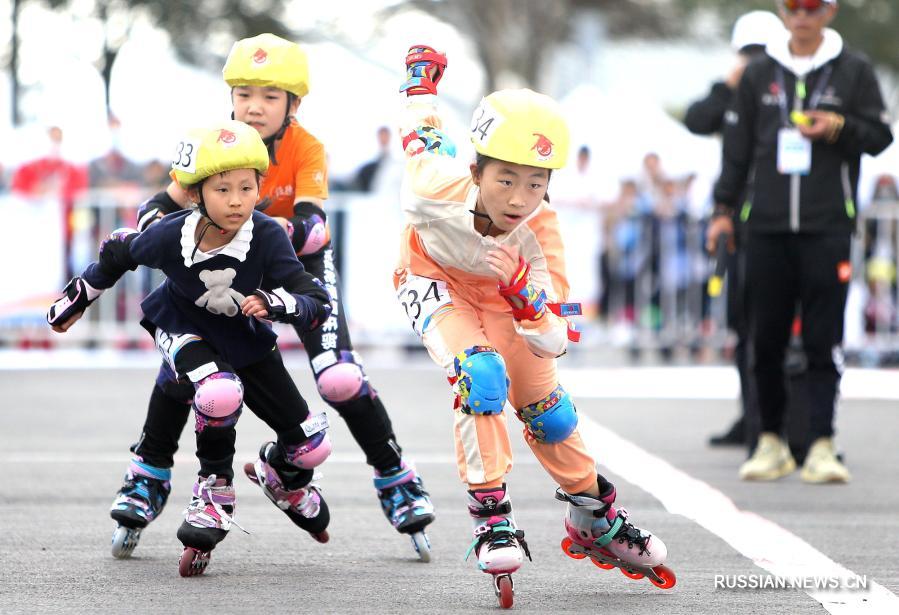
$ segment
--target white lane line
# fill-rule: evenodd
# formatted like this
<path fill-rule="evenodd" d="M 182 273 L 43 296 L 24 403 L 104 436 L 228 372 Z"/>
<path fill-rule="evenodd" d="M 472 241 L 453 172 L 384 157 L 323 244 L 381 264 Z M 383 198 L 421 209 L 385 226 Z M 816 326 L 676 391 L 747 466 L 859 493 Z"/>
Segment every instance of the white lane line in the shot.
<path fill-rule="evenodd" d="M 560 370 L 565 387 L 574 397 L 608 399 L 712 399 L 734 400 L 738 398 L 740 388 L 736 369 L 730 366 L 685 366 L 681 367 L 630 366 L 620 367 L 567 368 Z M 51 351 L 33 350 L 0 350 L 0 372 L 51 369 L 155 369 L 161 360 L 155 351 L 125 352 L 111 350 L 96 350 L 60 349 Z M 841 398 L 849 400 L 899 400 L 899 370 L 889 369 L 847 368 L 841 383 Z M 401 369 L 405 371 L 432 370 L 433 364 L 427 359 L 413 359 L 396 352 L 366 352 L 367 369 Z M 308 371 L 309 367 L 305 352 L 284 352 L 284 360 L 289 370 Z"/>
<path fill-rule="evenodd" d="M 728 366 L 643 367 L 631 367 L 569 368 L 560 370 L 560 381 L 564 383 L 565 389 L 576 398 L 625 399 L 713 399 L 733 400 L 738 398 L 740 389 L 738 374 L 735 368 Z M 845 372 L 841 382 L 840 398 L 853 400 L 899 400 L 899 370 L 885 369 L 849 368 Z"/>
<path fill-rule="evenodd" d="M 600 464 L 658 499 L 669 512 L 683 516 L 718 536 L 755 564 L 776 576 L 787 578 L 818 579 L 830 578 L 855 579 L 857 575 L 820 552 L 803 540 L 774 523 L 752 512 L 740 510 L 727 496 L 702 481 L 695 479 L 580 413 L 579 429 L 588 448 Z M 881 613 L 899 613 L 899 598 L 884 587 L 868 579 L 868 592 L 806 589 L 808 594 L 832 614 Z M 676 558 L 671 563 L 676 573 Z"/>

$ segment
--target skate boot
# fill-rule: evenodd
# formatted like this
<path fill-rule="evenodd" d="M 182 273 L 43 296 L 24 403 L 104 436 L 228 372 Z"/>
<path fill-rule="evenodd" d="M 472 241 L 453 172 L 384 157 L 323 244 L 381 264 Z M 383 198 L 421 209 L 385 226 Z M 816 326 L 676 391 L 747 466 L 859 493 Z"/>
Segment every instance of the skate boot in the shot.
<path fill-rule="evenodd" d="M 402 462 L 401 466 L 393 468 L 385 474 L 375 473 L 374 483 L 384 514 L 398 532 L 409 535 L 420 560 L 424 562 L 430 562 L 430 544 L 424 528 L 435 520 L 434 508 L 420 478 L 413 468 Z"/>
<path fill-rule="evenodd" d="M 134 456 L 131 461 L 122 485 L 110 509 L 110 517 L 119 524 L 113 534 L 111 552 L 114 557 L 121 559 L 130 557 L 139 542 L 141 531 L 162 512 L 171 489 L 171 470 L 155 467 L 143 462 L 140 457 Z"/>
<path fill-rule="evenodd" d="M 226 536 L 232 524 L 239 526 L 233 519 L 236 498 L 234 488 L 224 479 L 218 479 L 214 474 L 207 477 L 199 477 L 193 488 L 193 499 L 183 513 L 185 518 L 177 532 L 177 537 L 185 547 L 179 562 L 179 574 L 183 577 L 193 576 L 202 574 L 208 564 L 211 552 Z"/>
<path fill-rule="evenodd" d="M 260 450 L 259 459 L 252 463 L 245 464 L 244 471 L 248 478 L 259 486 L 270 500 L 290 518 L 293 523 L 310 534 L 317 542 L 326 543 L 330 539 L 327 530 L 330 519 L 329 509 L 317 485 L 311 482 L 313 478 L 313 471 L 294 466 L 291 471 L 279 469 L 290 464 L 279 459 L 278 446 L 273 442 L 267 442 Z"/>
<path fill-rule="evenodd" d="M 568 503 L 565 525 L 568 536 L 562 541 L 562 550 L 573 559 L 582 559 L 588 556 L 597 567 L 607 570 L 618 567 L 625 576 L 634 579 L 648 578 L 653 584 L 667 590 L 676 584 L 675 573 L 664 565 L 667 555 L 667 548 L 659 538 L 630 524 L 626 510 L 611 506 L 616 498 L 615 487 L 600 477 L 601 496 L 597 498 L 586 494 L 571 495 L 557 488 L 556 498 Z"/>
<path fill-rule="evenodd" d="M 478 559 L 478 569 L 493 576 L 494 589 L 501 608 L 511 608 L 514 598 L 513 585 L 511 575 L 521 567 L 523 560 L 522 551 L 530 560 L 530 554 L 524 538 L 524 532 L 516 528 L 511 512 L 511 503 L 507 494 L 506 484 L 501 487 L 468 491 L 469 512 L 473 519 L 474 531 L 474 539 L 465 556 L 466 561 L 473 551 Z"/>

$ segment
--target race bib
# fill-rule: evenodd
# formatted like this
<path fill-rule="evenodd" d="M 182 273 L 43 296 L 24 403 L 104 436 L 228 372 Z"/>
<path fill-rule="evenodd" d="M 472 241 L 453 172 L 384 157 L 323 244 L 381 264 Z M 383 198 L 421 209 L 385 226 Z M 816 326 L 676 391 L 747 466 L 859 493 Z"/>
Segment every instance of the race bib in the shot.
<path fill-rule="evenodd" d="M 154 338 L 156 347 L 171 368 L 173 372 L 177 373 L 174 359 L 177 352 L 187 344 L 194 341 L 199 341 L 201 337 L 191 334 L 170 334 L 157 327 L 155 331 Z M 191 381 L 196 382 L 209 374 L 192 373 Z"/>
<path fill-rule="evenodd" d="M 797 174 L 806 175 L 810 172 L 812 155 L 812 146 L 811 141 L 794 128 L 781 128 L 778 133 L 777 164 L 778 171 L 782 174 L 788 175 Z"/>
<path fill-rule="evenodd" d="M 442 281 L 409 274 L 398 290 L 397 295 L 398 299 L 403 306 L 416 334 L 421 336 L 432 326 L 434 314 L 452 302 L 446 283 Z"/>
<path fill-rule="evenodd" d="M 200 143 L 199 141 L 184 140 L 179 142 L 174 153 L 172 163 L 172 168 L 181 170 L 187 173 L 196 173 L 196 158 Z"/>

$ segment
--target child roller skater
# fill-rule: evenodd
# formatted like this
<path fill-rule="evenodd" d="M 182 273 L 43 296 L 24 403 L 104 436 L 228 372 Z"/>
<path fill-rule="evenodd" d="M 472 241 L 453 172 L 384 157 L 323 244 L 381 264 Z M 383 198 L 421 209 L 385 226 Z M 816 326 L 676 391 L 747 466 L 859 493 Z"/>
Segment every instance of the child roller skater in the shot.
<path fill-rule="evenodd" d="M 358 353 L 354 351 L 338 289 L 338 279 L 324 206 L 328 195 L 326 155 L 322 144 L 296 121 L 295 115 L 303 98 L 310 91 L 306 53 L 296 44 L 268 33 L 235 42 L 222 73 L 231 90 L 234 118 L 246 122 L 257 130 L 268 148 L 270 165 L 259 192 L 259 208 L 283 226 L 299 259 L 307 270 L 322 281 L 332 297 L 333 313 L 315 330 L 294 326 L 306 350 L 322 399 L 340 414 L 374 470 L 373 483 L 386 518 L 398 532 L 409 535 L 422 561 L 430 559 L 430 548 L 424 528 L 434 520 L 434 508 L 416 470 L 403 457 L 384 404 L 365 373 Z M 180 434 L 188 414 L 191 392 L 159 377 L 152 393 L 140 441 L 131 448 L 133 453 L 144 460 L 148 480 L 167 481 Z M 186 192 L 174 183 L 142 205 L 139 213 L 140 229 L 189 204 Z M 128 474 L 110 513 L 120 524 L 135 500 L 147 510 L 145 526 L 161 507 L 148 503 L 165 499 L 133 496 Z M 254 481 L 257 475 L 247 472 Z"/>
<path fill-rule="evenodd" d="M 98 260 L 67 285 L 64 296 L 49 308 L 48 321 L 56 332 L 66 332 L 106 288 L 110 288 L 125 272 L 142 265 L 162 270 L 168 278 L 142 302 L 143 325 L 150 333 L 163 357 L 165 378 L 191 386 L 200 472 L 178 536 L 184 547 L 178 570 L 183 577 L 203 573 L 213 549 L 224 539 L 233 522 L 236 501 L 232 469 L 236 424 L 245 402 L 277 433 L 277 441 L 264 444 L 253 469 L 259 483 L 293 521 L 322 542 L 327 541 L 328 508 L 317 487 L 311 483 L 314 469 L 326 459 L 331 449 L 324 413 L 313 417 L 289 375 L 275 346 L 275 335 L 266 320 L 292 323 L 303 331 L 319 327 L 331 313 L 330 295 L 303 267 L 279 224 L 255 210 L 261 175 L 268 169 L 268 152 L 257 131 L 242 122 L 227 119 L 207 129 L 194 131 L 179 145 L 171 174 L 196 206 L 165 218 L 140 233 L 127 229 L 116 230 L 101 246 Z M 126 477 L 134 490 L 134 509 L 145 512 L 121 519 L 125 533 L 143 528 L 165 503 L 170 475 L 134 458 Z"/>
<path fill-rule="evenodd" d="M 476 556 L 478 569 L 491 574 L 501 607 L 513 606 L 512 576 L 529 554 L 523 531 L 516 524 L 505 477 L 513 465 L 503 408 L 508 399 L 524 426 L 524 437 L 537 459 L 559 486 L 555 497 L 567 503 L 563 549 L 574 558 L 589 556 L 601 567 L 618 567 L 631 577 L 644 576 L 663 588 L 674 585 L 674 574 L 663 565 L 668 551 L 660 538 L 632 525 L 625 510 L 616 507 L 616 488 L 599 474 L 579 435 L 574 403 L 557 379 L 556 360 L 577 335 L 562 317 L 578 313 L 579 306 L 564 303 L 568 291 L 562 242 L 556 217 L 545 200 L 551 172 L 565 164 L 569 142 L 568 129 L 554 100 L 529 90 L 502 90 L 485 97 L 471 119 L 471 138 L 477 153 L 476 161 L 460 174 L 454 160 L 455 148 L 442 130 L 436 106 L 437 85 L 446 67 L 446 57 L 427 46 L 415 46 L 407 55 L 406 109 L 401 130 L 407 163 L 401 203 L 408 219 L 394 284 L 415 330 L 435 362 L 445 369 L 455 395 L 455 444 L 460 478 L 468 486 L 468 505 L 474 537 L 468 555 Z"/>

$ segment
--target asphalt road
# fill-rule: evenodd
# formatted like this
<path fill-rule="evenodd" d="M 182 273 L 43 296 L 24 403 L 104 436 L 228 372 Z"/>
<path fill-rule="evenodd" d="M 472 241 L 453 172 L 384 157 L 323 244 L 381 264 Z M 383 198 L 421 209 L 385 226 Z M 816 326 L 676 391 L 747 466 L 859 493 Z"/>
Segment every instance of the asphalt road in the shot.
<path fill-rule="evenodd" d="M 382 516 L 363 457 L 336 414 L 330 412 L 335 453 L 325 466 L 322 484 L 332 511 L 331 542 L 321 546 L 296 527 L 238 472 L 238 519 L 251 535 L 234 530 L 216 550 L 205 575 L 183 580 L 176 571 L 181 547 L 175 536 L 196 470 L 191 430 L 185 432 L 174 470 L 174 489 L 165 513 L 145 532 L 132 560 L 118 561 L 109 556 L 109 542 L 114 526 L 107 511 L 126 468 L 129 444 L 137 437 L 154 373 L 149 369 L 0 371 L 0 612 L 226 613 L 298 611 L 340 613 L 462 613 L 497 609 L 490 578 L 462 559 L 470 540 L 470 522 L 454 464 L 449 391 L 440 369 L 372 369 L 369 374 L 386 402 L 405 453 L 416 462 L 437 507 L 438 519 L 429 529 L 434 556 L 430 564 L 419 563 L 407 538 L 396 534 Z M 756 513 L 802 539 L 840 565 L 899 594 L 899 559 L 895 547 L 899 527 L 897 482 L 899 413 L 891 402 L 843 402 L 839 418 L 840 441 L 855 479 L 848 486 L 808 486 L 795 475 L 773 484 L 746 484 L 735 477 L 742 451 L 707 449 L 704 439 L 732 419 L 736 404 L 723 401 L 578 399 L 578 412 L 725 495 L 740 509 Z M 715 586 L 715 575 L 768 575 L 715 533 L 678 514 L 670 514 L 655 496 L 608 472 L 633 520 L 664 538 L 679 583 L 668 592 L 565 556 L 560 549 L 564 506 L 553 498 L 554 487 L 512 428 L 517 457 L 509 482 L 518 523 L 525 531 L 534 557 L 514 576 L 516 612 L 715 613 L 825 613 L 825 608 L 805 591 L 728 589 Z M 237 461 L 251 460 L 269 435 L 264 424 L 247 411 L 238 424 Z M 320 407 L 308 369 L 291 370 L 315 409 Z M 853 605 L 867 604 L 858 592 L 849 592 Z"/>

